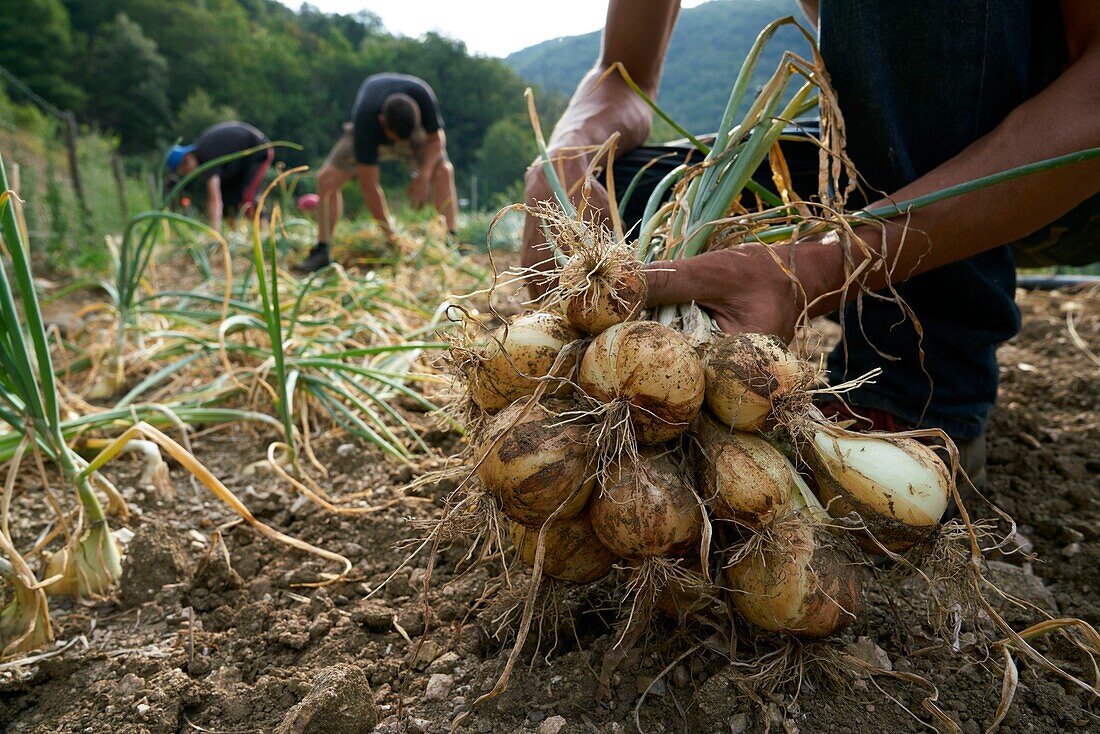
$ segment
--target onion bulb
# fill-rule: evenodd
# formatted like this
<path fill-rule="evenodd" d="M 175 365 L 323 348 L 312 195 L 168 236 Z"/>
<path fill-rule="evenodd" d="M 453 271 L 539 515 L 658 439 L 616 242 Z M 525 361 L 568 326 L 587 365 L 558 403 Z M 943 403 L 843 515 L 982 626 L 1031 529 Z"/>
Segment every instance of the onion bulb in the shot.
<path fill-rule="evenodd" d="M 119 544 L 103 520 L 92 524 L 73 548 L 66 547 L 46 558 L 45 578 L 61 575 L 59 579 L 45 586 L 48 595 L 75 595 L 81 598 L 97 598 L 105 596 L 110 587 L 122 574 Z"/>
<path fill-rule="evenodd" d="M 647 283 L 641 265 L 630 247 L 612 245 L 577 252 L 562 269 L 559 276 L 560 303 L 562 312 L 571 326 L 591 335 L 597 335 L 614 325 L 634 318 L 644 308 L 647 292 Z"/>
<path fill-rule="evenodd" d="M 520 399 L 492 419 L 486 432 L 487 437 L 478 454 L 481 459 L 477 467 L 477 474 L 493 496 L 497 497 L 505 514 L 514 521 L 532 527 L 540 527 L 561 504 L 566 503 L 557 517 L 563 519 L 577 515 L 585 507 L 595 479 L 588 475 L 589 456 L 586 427 L 575 423 L 561 424 L 559 418 L 544 406 L 536 404 L 527 409 L 528 399 Z"/>
<path fill-rule="evenodd" d="M 618 555 L 633 560 L 682 555 L 699 542 L 702 530 L 702 514 L 700 503 L 682 471 L 670 458 L 669 454 L 646 451 L 641 454 L 636 462 L 619 463 L 612 466 L 601 491 L 591 502 L 590 512 L 594 529 L 601 542 Z"/>
<path fill-rule="evenodd" d="M 700 422 L 699 441 L 701 455 L 696 463 L 700 490 L 716 517 L 756 529 L 769 525 L 788 504 L 796 491 L 791 470 L 785 457 L 768 441 L 755 435 L 731 430 L 707 419 Z"/>
<path fill-rule="evenodd" d="M 579 380 L 582 388 L 589 396 L 606 403 L 620 399 L 628 403 L 636 440 L 641 443 L 659 443 L 672 439 L 684 431 L 700 410 L 704 394 L 703 370 L 695 352 L 682 336 L 668 327 L 649 321 L 631 321 L 612 326 L 593 340 L 582 359 Z"/>
<path fill-rule="evenodd" d="M 579 338 L 580 334 L 570 327 L 560 315 L 547 312 L 535 312 L 515 317 L 508 326 L 497 329 L 493 338 L 479 343 L 475 349 L 477 358 L 468 372 L 469 394 L 476 405 L 486 412 L 493 413 L 506 407 L 519 398 L 534 392 L 538 385 L 538 378 L 548 375 L 562 349 L 569 343 Z M 572 368 L 571 363 L 556 376 L 562 376 Z"/>
<path fill-rule="evenodd" d="M 727 425 L 742 431 L 763 430 L 773 416 L 779 401 L 799 393 L 807 380 L 806 366 L 791 353 L 781 339 L 769 334 L 744 333 L 720 338 L 711 344 L 704 359 L 706 401 L 713 414 Z"/>
<path fill-rule="evenodd" d="M 763 629 L 818 639 L 837 633 L 853 620 L 861 604 L 861 584 L 858 570 L 838 551 L 826 543 L 827 533 L 817 530 L 812 523 L 798 516 L 796 520 L 775 526 L 772 540 L 759 552 L 753 553 L 727 568 L 726 575 L 731 588 L 734 606 L 749 622 Z"/>
<path fill-rule="evenodd" d="M 821 500 L 834 518 L 857 513 L 876 540 L 891 551 L 900 552 L 927 538 L 937 525 L 948 505 L 951 495 L 952 481 L 946 467 L 931 448 L 913 439 L 855 433 L 828 426 L 818 425 L 811 428 L 811 438 L 803 455 L 813 472 Z M 869 552 L 881 552 L 876 544 L 865 541 L 860 544 Z"/>
<path fill-rule="evenodd" d="M 615 555 L 600 542 L 594 531 L 588 513 L 584 513 L 568 519 L 559 520 L 542 530 L 546 537 L 543 565 L 543 573 L 553 578 L 576 583 L 588 583 L 598 580 L 609 573 L 615 561 Z M 510 527 L 513 543 L 526 563 L 533 566 L 537 548 L 539 530 L 514 523 Z"/>

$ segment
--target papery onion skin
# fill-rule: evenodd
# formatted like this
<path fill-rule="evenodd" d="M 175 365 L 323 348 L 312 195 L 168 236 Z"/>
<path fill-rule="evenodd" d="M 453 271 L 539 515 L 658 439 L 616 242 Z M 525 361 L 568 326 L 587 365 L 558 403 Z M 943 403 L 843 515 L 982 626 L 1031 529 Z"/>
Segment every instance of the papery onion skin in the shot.
<path fill-rule="evenodd" d="M 495 332 L 494 338 L 485 340 L 476 347 L 479 357 L 467 373 L 469 394 L 475 404 L 487 413 L 494 413 L 506 407 L 519 398 L 533 393 L 538 386 L 538 378 L 549 374 L 561 350 L 569 343 L 580 337 L 580 333 L 568 325 L 562 316 L 548 312 L 534 312 L 516 317 L 506 328 L 502 327 Z M 574 365 L 564 365 L 558 376 L 566 374 Z"/>
<path fill-rule="evenodd" d="M 696 468 L 699 479 L 699 489 L 715 517 L 755 529 L 768 525 L 783 513 L 796 490 L 789 466 L 784 457 L 770 442 L 756 435 L 732 430 L 704 417 L 698 422 L 699 453 Z"/>
<path fill-rule="evenodd" d="M 575 516 L 583 510 L 595 482 L 594 474 L 590 475 L 587 427 L 576 423 L 563 424 L 558 416 L 541 404 L 527 406 L 529 398 L 522 398 L 493 418 L 486 431 L 487 437 L 478 452 L 477 474 L 491 494 L 499 500 L 503 511 L 513 521 L 532 527 L 539 527 L 565 502 L 557 518 L 566 519 Z"/>
<path fill-rule="evenodd" d="M 629 402 L 631 419 L 637 441 L 644 444 L 662 443 L 680 435 L 697 415 L 701 407 L 705 389 L 702 366 L 690 344 L 677 332 L 659 323 L 648 321 L 631 321 L 612 326 L 593 340 L 582 358 L 579 381 L 582 389 L 591 397 L 606 403 L 620 399 Z"/>
<path fill-rule="evenodd" d="M 764 430 L 773 426 L 777 402 L 798 392 L 807 382 L 807 371 L 804 364 L 793 355 L 782 340 L 770 334 L 744 333 L 719 338 L 710 345 L 704 358 L 704 367 L 707 405 L 715 416 L 726 425 L 742 431 Z"/>
<path fill-rule="evenodd" d="M 589 516 L 586 512 L 565 520 L 557 520 L 543 531 L 546 535 L 546 548 L 544 556 L 543 571 L 546 575 L 560 580 L 577 583 L 590 583 L 606 576 L 611 570 L 616 560 L 615 554 L 601 543 L 593 530 Z M 533 567 L 536 553 L 539 529 L 526 527 L 514 522 L 511 529 L 513 543 L 526 563 Z"/>
<path fill-rule="evenodd" d="M 635 560 L 682 555 L 699 544 L 702 528 L 702 512 L 699 501 L 685 475 L 666 453 L 642 452 L 637 462 L 612 466 L 603 482 L 602 490 L 591 500 L 590 511 L 593 526 L 602 543 L 622 557 Z"/>
<path fill-rule="evenodd" d="M 857 513 L 877 543 L 866 537 L 858 538 L 862 548 L 871 553 L 882 553 L 879 543 L 892 552 L 901 552 L 927 539 L 937 526 L 950 500 L 951 479 L 947 469 L 932 449 L 913 439 L 859 434 L 823 429 L 813 433 L 812 442 L 803 453 L 814 474 L 819 497 L 831 515 L 838 518 Z"/>
<path fill-rule="evenodd" d="M 600 260 L 587 253 L 576 254 L 563 268 L 559 277 L 559 286 L 564 295 L 561 302 L 561 310 L 572 327 L 591 335 L 597 335 L 614 325 L 635 318 L 644 306 L 647 295 L 647 282 L 640 263 L 634 259 L 632 251 L 627 250 L 625 258 L 608 257 Z"/>
<path fill-rule="evenodd" d="M 840 632 L 858 615 L 861 604 L 862 588 L 859 571 L 844 555 L 826 542 L 828 534 L 818 530 L 808 521 L 801 519 L 777 527 L 772 542 L 760 552 L 751 554 L 726 569 L 726 575 L 735 609 L 751 623 L 763 629 L 808 638 L 824 638 Z"/>

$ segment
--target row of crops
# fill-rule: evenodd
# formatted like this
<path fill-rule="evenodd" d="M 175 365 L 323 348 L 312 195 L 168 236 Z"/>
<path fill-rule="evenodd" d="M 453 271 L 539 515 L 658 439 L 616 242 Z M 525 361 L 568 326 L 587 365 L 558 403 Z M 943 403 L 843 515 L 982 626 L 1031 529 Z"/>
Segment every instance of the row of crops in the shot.
<path fill-rule="evenodd" d="M 72 328 L 62 329 L 42 315 L 46 305 L 33 273 L 19 198 L 9 191 L 0 163 L 0 212 L 5 256 L 0 284 L 0 420 L 0 461 L 7 466 L 0 520 L 0 566 L 7 602 L 0 614 L 0 659 L 41 648 L 52 640 L 48 598 L 55 593 L 97 599 L 110 593 L 121 575 L 120 548 L 111 528 L 130 514 L 124 499 L 102 470 L 120 454 L 138 454 L 145 463 L 143 482 L 167 482 L 166 456 L 176 461 L 259 532 L 347 567 L 346 559 L 266 527 L 189 450 L 192 429 L 226 423 L 250 424 L 272 436 L 267 461 L 292 489 L 333 512 L 356 513 L 366 508 L 361 497 L 334 497 L 322 486 L 325 469 L 312 452 L 310 438 L 333 427 L 377 448 L 394 461 L 409 463 L 429 450 L 420 436 L 438 411 L 427 395 L 442 392 L 448 383 L 431 368 L 431 356 L 449 327 L 441 305 L 450 287 L 477 287 L 489 274 L 461 256 L 439 231 L 403 240 L 399 248 L 354 273 L 335 267 L 300 280 L 280 268 L 286 245 L 307 222 L 284 219 L 277 204 L 266 221 L 255 220 L 250 236 L 222 234 L 169 208 L 187 180 L 130 222 L 121 237 L 111 243 L 114 277 L 101 283 L 79 281 L 49 295 L 50 302 L 92 294 L 76 304 Z M 33 466 L 42 484 L 33 504 L 45 529 L 29 547 L 18 547 L 10 529 L 13 493 L 22 491 Z M 286 178 L 280 177 L 264 195 L 274 199 Z"/>

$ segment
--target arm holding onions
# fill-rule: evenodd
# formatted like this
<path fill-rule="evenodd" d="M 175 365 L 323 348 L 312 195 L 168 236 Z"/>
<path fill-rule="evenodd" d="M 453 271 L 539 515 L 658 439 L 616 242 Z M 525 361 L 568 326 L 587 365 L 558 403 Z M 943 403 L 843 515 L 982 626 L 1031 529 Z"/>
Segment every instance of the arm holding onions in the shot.
<path fill-rule="evenodd" d="M 548 143 L 551 158 L 574 202 L 579 204 L 579 190 L 575 184 L 583 179 L 596 149 L 615 133 L 620 134 L 618 150 L 630 150 L 643 144 L 651 131 L 652 111 L 618 74 L 602 75 L 616 63 L 622 63 L 636 83 L 651 96 L 655 96 L 666 51 L 679 9 L 679 0 L 610 0 L 599 59 L 596 66 L 583 78 L 564 113 L 556 125 Z M 528 214 L 523 235 L 522 266 L 547 270 L 552 267 L 548 252 L 540 247 L 544 240 L 538 218 Z M 554 198 L 541 166 L 533 166 L 528 170 L 525 180 L 527 203 L 531 205 Z M 603 215 L 608 205 L 607 191 L 593 181 L 587 204 Z M 547 284 L 531 281 L 528 287 L 539 296 L 546 290 Z"/>
<path fill-rule="evenodd" d="M 838 292 L 846 277 L 843 246 L 835 236 L 825 235 L 771 248 L 750 243 L 673 262 L 655 263 L 647 274 L 650 306 L 695 301 L 710 311 L 721 330 L 728 332 L 757 331 L 791 338 L 800 311 L 809 303 L 811 316 L 829 312 L 840 305 Z M 896 225 L 858 227 L 855 232 L 890 271 L 879 266 L 866 273 L 863 285 L 873 291 L 916 275 L 1016 240 L 1057 219 L 1100 189 L 1100 162 L 1093 161 L 1032 175 L 943 201 L 913 212 L 906 228 Z M 1011 112 L 998 127 L 951 159 L 869 208 L 918 197 L 1007 169 L 1100 145 L 1100 10 L 1100 6 L 1083 0 L 1066 0 L 1061 3 L 1072 61 L 1052 84 Z M 867 257 L 853 249 L 851 268 Z M 800 283 L 796 287 L 777 260 L 792 271 Z"/>

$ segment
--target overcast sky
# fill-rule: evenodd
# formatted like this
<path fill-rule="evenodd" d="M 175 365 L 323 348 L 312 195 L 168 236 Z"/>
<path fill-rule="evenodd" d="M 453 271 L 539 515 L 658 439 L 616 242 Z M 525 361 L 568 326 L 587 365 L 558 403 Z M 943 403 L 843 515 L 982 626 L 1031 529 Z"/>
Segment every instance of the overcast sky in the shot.
<path fill-rule="evenodd" d="M 503 56 L 544 40 L 564 36 L 580 34 L 602 28 L 606 10 L 606 0 L 552 0 L 548 2 L 533 2 L 529 0 L 311 0 L 311 4 L 326 12 L 351 14 L 365 9 L 377 14 L 390 32 L 415 37 L 431 30 L 464 41 L 470 52 L 493 56 Z M 295 10 L 301 5 L 300 0 L 279 0 Z M 683 8 L 697 5 L 705 0 L 682 0 Z"/>

